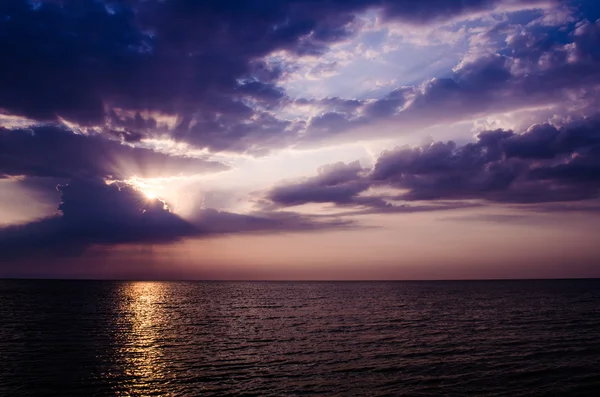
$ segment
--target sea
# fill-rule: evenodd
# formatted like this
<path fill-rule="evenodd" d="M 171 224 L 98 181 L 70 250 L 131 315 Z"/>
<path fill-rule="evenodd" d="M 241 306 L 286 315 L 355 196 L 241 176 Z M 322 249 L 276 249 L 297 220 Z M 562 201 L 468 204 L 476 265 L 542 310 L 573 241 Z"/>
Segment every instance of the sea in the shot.
<path fill-rule="evenodd" d="M 600 396 L 600 280 L 449 281 L 381 282 L 171 282 L 0 280 L 0 396 L 461 396 Z"/>

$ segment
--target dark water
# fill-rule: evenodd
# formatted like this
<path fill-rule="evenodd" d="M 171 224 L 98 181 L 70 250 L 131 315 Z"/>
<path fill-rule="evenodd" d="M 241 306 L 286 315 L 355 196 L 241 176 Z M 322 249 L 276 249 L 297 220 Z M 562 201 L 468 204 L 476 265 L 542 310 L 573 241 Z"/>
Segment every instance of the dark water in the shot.
<path fill-rule="evenodd" d="M 466 395 L 489 396 L 593 396 L 600 391 L 600 280 L 558 281 L 340 283 L 274 283 L 31 281 L 0 281 L 0 395 L 111 396 L 211 396 L 244 395 L 267 396 L 326 395 L 397 396 Z"/>

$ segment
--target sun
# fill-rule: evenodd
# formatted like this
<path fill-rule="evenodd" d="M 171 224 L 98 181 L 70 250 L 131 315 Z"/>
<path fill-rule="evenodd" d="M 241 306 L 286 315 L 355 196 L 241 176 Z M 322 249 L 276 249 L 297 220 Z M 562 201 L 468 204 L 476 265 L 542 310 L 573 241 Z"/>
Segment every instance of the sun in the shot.
<path fill-rule="evenodd" d="M 157 198 L 157 194 L 155 192 L 149 191 L 142 191 L 142 192 L 146 197 L 149 200 L 153 200 Z"/>
<path fill-rule="evenodd" d="M 164 197 L 163 195 L 167 192 L 166 187 L 164 184 L 164 181 L 159 178 L 139 178 L 134 176 L 129 179 L 124 181 L 126 183 L 137 191 L 141 200 L 149 203 L 150 202 L 159 201 L 163 202 Z"/>

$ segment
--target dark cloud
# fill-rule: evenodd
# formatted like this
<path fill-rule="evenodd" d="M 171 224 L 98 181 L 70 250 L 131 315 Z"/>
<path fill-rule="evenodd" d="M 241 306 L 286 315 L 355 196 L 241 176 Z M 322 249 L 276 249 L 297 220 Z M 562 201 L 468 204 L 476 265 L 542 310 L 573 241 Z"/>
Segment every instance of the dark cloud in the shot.
<path fill-rule="evenodd" d="M 365 215 L 384 214 L 390 215 L 397 214 L 407 214 L 423 212 L 431 212 L 448 211 L 481 207 L 482 203 L 471 201 L 448 200 L 421 204 L 417 203 L 403 204 L 390 204 L 385 199 L 393 199 L 396 197 L 380 196 L 372 196 L 370 201 L 358 202 L 359 207 L 354 208 L 337 214 L 340 218 Z"/>
<path fill-rule="evenodd" d="M 196 228 L 169 211 L 161 200 L 147 200 L 142 193 L 129 186 L 116 183 L 109 185 L 100 180 L 75 180 L 59 187 L 62 197 L 58 208 L 62 215 L 18 226 L 12 226 L 0 230 L 0 246 L 4 255 L 9 257 L 26 255 L 29 251 L 41 256 L 50 253 L 69 254 L 78 254 L 93 244 L 111 244 L 131 242 L 159 243 L 173 241 L 180 237 L 196 234 Z"/>
<path fill-rule="evenodd" d="M 389 117 L 397 113 L 407 102 L 407 96 L 412 92 L 412 88 L 403 88 L 401 89 L 397 89 L 380 99 L 366 105 L 364 110 L 366 117 L 371 118 Z"/>
<path fill-rule="evenodd" d="M 0 41 L 4 61 L 0 67 L 0 108 L 37 120 L 54 120 L 57 115 L 82 125 L 103 125 L 107 118 L 115 124 L 109 109 L 116 108 L 137 111 L 147 110 L 182 116 L 182 121 L 176 137 L 213 150 L 245 150 L 259 144 L 266 146 L 284 126 L 277 119 L 272 122 L 277 127 L 263 132 L 263 123 L 247 124 L 255 114 L 254 106 L 273 107 L 284 98 L 284 92 L 272 83 L 279 73 L 257 59 L 275 50 L 286 50 L 298 55 L 323 53 L 329 44 L 346 38 L 354 32 L 354 11 L 369 6 L 367 1 L 348 5 L 343 2 L 314 3 L 310 1 L 255 2 L 223 1 L 134 1 L 114 2 L 69 0 L 32 2 L 24 0 L 9 0 L 0 4 Z M 126 137 L 136 140 L 142 126 L 138 123 L 126 127 L 138 129 Z"/>
<path fill-rule="evenodd" d="M 253 113 L 249 106 L 239 112 L 247 111 L 248 118 L 243 122 L 236 118 L 227 117 L 220 114 L 198 114 L 186 128 L 184 123 L 171 134 L 176 140 L 183 140 L 195 145 L 202 147 L 208 139 L 211 143 L 211 150 L 218 151 L 245 152 L 255 155 L 263 155 L 269 152 L 272 148 L 288 146 L 295 141 L 296 130 L 291 122 L 279 119 L 268 113 L 264 112 Z"/>
<path fill-rule="evenodd" d="M 359 193 L 366 191 L 369 187 L 369 182 L 361 177 L 365 171 L 357 160 L 351 163 L 347 164 L 341 162 L 324 166 L 318 169 L 318 176 L 309 178 L 299 183 L 278 186 L 269 191 L 267 198 L 270 202 L 274 203 L 279 206 L 290 206 L 299 205 L 312 202 L 321 203 L 335 203 L 339 205 L 345 205 L 356 204 L 370 199 L 366 197 L 358 197 Z"/>
<path fill-rule="evenodd" d="M 382 153 L 373 170 L 372 177 L 374 181 L 386 183 L 406 191 L 397 198 L 409 200 L 464 199 L 471 198 L 510 202 L 545 202 L 579 200 L 596 197 L 599 192 L 596 174 L 598 170 L 597 153 L 599 147 L 597 119 L 591 119 L 584 125 L 569 125 L 559 129 L 549 125 L 535 125 L 522 134 L 499 130 L 481 133 L 477 142 L 458 147 L 452 142 L 444 143 L 438 142 L 426 147 L 412 148 L 400 148 Z"/>
<path fill-rule="evenodd" d="M 171 211 L 166 203 L 159 199 L 149 199 L 141 192 L 130 185 L 117 182 L 109 184 L 99 179 L 75 179 L 57 187 L 61 195 L 58 215 L 22 225 L 0 228 L 0 251 L 5 259 L 17 259 L 35 256 L 78 256 L 94 245 L 143 244 L 160 244 L 173 242 L 188 237 L 197 237 L 228 233 L 259 232 L 314 231 L 324 229 L 352 227 L 351 221 L 329 217 L 321 219 L 289 212 L 264 212 L 245 215 L 210 209 L 199 210 L 192 219 L 185 220 Z"/>
<path fill-rule="evenodd" d="M 351 120 L 349 115 L 347 114 L 336 112 L 327 112 L 311 118 L 308 124 L 306 131 L 305 140 L 312 141 L 321 137 L 325 137 L 334 136 L 343 132 L 357 125 L 356 118 L 355 120 Z"/>
<path fill-rule="evenodd" d="M 278 206 L 289 206 L 308 203 L 331 203 L 339 205 L 360 205 L 378 208 L 391 207 L 389 201 L 480 200 L 515 203 L 536 203 L 586 200 L 600 196 L 600 125 L 597 117 L 567 125 L 559 128 L 548 124 L 534 125 L 522 134 L 504 130 L 486 131 L 479 134 L 476 142 L 460 146 L 453 142 L 435 142 L 429 145 L 417 147 L 400 147 L 382 152 L 372 170 L 365 170 L 356 162 L 348 164 L 339 163 L 320 168 L 317 176 L 298 183 L 277 186 L 267 192 L 266 197 L 270 202 Z M 397 195 L 383 194 L 360 195 L 370 189 L 380 187 L 392 188 L 398 191 Z"/>
<path fill-rule="evenodd" d="M 109 89 L 127 83 L 123 75 L 135 62 L 144 39 L 142 34 L 132 24 L 134 15 L 131 9 L 112 14 L 108 13 L 102 2 L 83 1 L 49 2 L 40 2 L 35 5 L 28 1 L 7 0 L 0 5 L 0 46 L 3 50 L 3 56 L 7 61 L 0 64 L 0 84 L 3 88 L 0 97 L 0 107 L 17 114 L 40 120 L 52 120 L 58 115 L 85 124 L 97 124 L 103 120 L 103 100 Z"/>
<path fill-rule="evenodd" d="M 198 158 L 167 155 L 148 149 L 131 147 L 114 140 L 107 139 L 100 135 L 88 135 L 76 134 L 61 127 L 47 126 L 21 130 L 10 130 L 0 127 L 0 176 L 21 175 L 30 176 L 68 178 L 75 177 L 110 177 L 116 179 L 125 179 L 134 175 L 141 177 L 171 176 L 181 174 L 193 174 L 219 171 L 227 168 L 222 164 Z"/>
<path fill-rule="evenodd" d="M 0 6 L 0 46 L 3 50 L 3 61 L 0 67 L 0 107 L 11 113 L 39 120 L 53 121 L 59 116 L 82 125 L 102 125 L 129 142 L 137 142 L 145 134 L 157 133 L 150 117 L 142 121 L 137 116 L 124 120 L 114 117 L 111 109 L 125 109 L 132 112 L 149 111 L 180 116 L 174 137 L 214 151 L 228 150 L 260 153 L 293 143 L 300 130 L 264 111 L 284 105 L 290 101 L 276 82 L 281 73 L 279 66 L 266 64 L 261 58 L 277 50 L 285 50 L 295 56 L 320 55 L 332 44 L 355 34 L 362 25 L 356 14 L 370 8 L 378 8 L 385 17 L 409 23 L 424 24 L 490 10 L 503 5 L 514 6 L 537 2 L 530 0 L 474 0 L 450 2 L 443 0 L 410 1 L 352 0 L 315 1 L 311 0 L 251 1 L 218 0 L 200 1 L 189 0 L 67 1 L 48 1 L 6 0 Z M 391 97 L 369 107 L 370 118 L 391 116 L 403 101 Z M 592 54 L 594 47 L 593 27 L 583 26 L 577 29 L 581 34 L 581 52 Z"/>
<path fill-rule="evenodd" d="M 562 181 L 569 184 L 589 183 L 597 189 L 600 185 L 600 145 L 589 148 L 568 161 L 558 164 L 539 167 L 531 171 L 530 178 L 538 180 Z"/>

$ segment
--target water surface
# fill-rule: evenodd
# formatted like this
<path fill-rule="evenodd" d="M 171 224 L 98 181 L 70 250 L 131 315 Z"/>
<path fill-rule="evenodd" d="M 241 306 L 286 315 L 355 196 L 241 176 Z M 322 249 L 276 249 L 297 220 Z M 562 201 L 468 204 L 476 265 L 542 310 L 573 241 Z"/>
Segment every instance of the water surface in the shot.
<path fill-rule="evenodd" d="M 239 395 L 269 396 L 324 395 L 406 396 L 461 395 L 496 396 L 593 396 L 600 390 L 600 280 L 437 282 L 125 282 L 98 281 L 0 281 L 0 396 L 216 396 Z"/>

